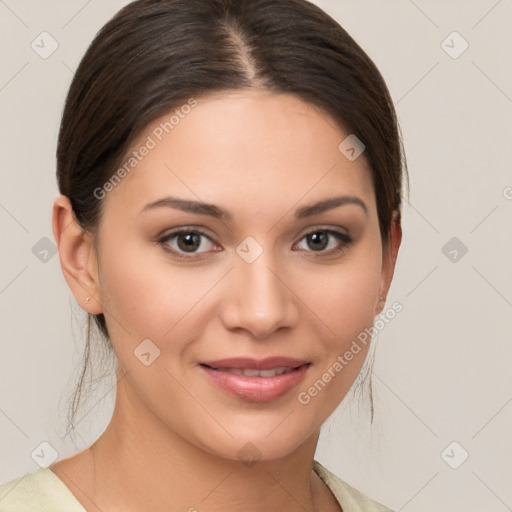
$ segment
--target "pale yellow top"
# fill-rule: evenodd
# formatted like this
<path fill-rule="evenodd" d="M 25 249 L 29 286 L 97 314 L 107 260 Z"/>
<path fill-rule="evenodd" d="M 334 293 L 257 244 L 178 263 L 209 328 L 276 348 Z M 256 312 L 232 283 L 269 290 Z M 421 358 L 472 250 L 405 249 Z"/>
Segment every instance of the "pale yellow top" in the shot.
<path fill-rule="evenodd" d="M 0 485 L 0 512 L 87 512 L 60 478 L 48 468 L 39 468 L 33 472 Z M 315 460 L 313 469 L 329 488 L 338 501 L 344 512 L 393 512 L 388 508 L 371 500 L 336 476 Z"/>

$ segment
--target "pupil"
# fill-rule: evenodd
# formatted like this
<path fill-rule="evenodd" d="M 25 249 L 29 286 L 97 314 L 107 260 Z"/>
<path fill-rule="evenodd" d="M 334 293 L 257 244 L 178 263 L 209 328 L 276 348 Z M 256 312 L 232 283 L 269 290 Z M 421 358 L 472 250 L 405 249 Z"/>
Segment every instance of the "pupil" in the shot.
<path fill-rule="evenodd" d="M 311 235 L 310 236 L 310 241 L 313 242 L 313 246 L 314 248 L 316 243 L 316 247 L 322 249 L 323 249 L 327 246 L 328 240 L 328 239 L 327 235 L 323 232 L 318 232 Z M 317 242 L 320 242 L 320 245 L 318 245 Z"/>
<path fill-rule="evenodd" d="M 200 244 L 199 235 L 195 234 L 189 234 L 185 235 L 182 235 L 182 236 L 178 238 L 178 244 L 180 247 L 180 249 L 188 250 L 192 249 L 192 250 L 198 248 Z M 181 241 L 184 241 L 184 244 L 181 243 Z"/>

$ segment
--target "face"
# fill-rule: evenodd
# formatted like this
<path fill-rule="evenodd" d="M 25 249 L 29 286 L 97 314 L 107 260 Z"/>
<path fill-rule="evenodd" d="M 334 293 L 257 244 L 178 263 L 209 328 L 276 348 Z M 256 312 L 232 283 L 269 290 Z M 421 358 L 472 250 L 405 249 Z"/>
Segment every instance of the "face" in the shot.
<path fill-rule="evenodd" d="M 360 350 L 349 359 L 344 356 L 362 331 L 372 326 L 391 273 L 387 257 L 383 257 L 374 190 L 364 154 L 350 162 L 337 147 L 350 134 L 341 130 L 328 115 L 290 95 L 277 95 L 254 90 L 200 96 L 192 109 L 184 108 L 172 128 L 162 129 L 170 114 L 149 125 L 132 148 L 138 152 L 137 162 L 116 186 L 107 186 L 98 238 L 97 292 L 120 366 L 128 374 L 118 383 L 136 405 L 133 421 L 152 424 L 214 454 L 235 459 L 245 443 L 251 442 L 264 460 L 285 456 L 314 435 L 344 397 L 364 362 L 369 345 L 359 344 Z M 282 358 L 258 367 L 263 359 Z M 230 358 L 246 358 L 250 360 L 220 361 Z"/>

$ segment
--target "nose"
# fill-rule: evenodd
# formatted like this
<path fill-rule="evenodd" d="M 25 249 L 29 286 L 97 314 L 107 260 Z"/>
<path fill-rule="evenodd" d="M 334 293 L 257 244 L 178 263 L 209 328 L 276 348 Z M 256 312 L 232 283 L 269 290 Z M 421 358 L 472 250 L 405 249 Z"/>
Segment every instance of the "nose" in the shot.
<path fill-rule="evenodd" d="M 293 293 L 293 282 L 286 282 L 282 272 L 274 271 L 271 256 L 265 251 L 254 262 L 248 263 L 241 258 L 237 258 L 234 265 L 234 269 L 229 273 L 229 280 L 226 284 L 225 300 L 223 300 L 221 316 L 223 323 L 227 329 L 233 330 L 240 329 L 250 332 L 253 337 L 259 339 L 264 339 L 280 328 L 291 328 L 295 326 L 299 317 L 298 300 Z"/>

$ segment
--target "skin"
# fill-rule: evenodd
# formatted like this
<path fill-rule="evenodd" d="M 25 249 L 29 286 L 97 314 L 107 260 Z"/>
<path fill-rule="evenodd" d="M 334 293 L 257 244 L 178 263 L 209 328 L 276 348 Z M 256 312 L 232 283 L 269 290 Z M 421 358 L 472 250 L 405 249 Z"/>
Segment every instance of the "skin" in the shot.
<path fill-rule="evenodd" d="M 245 90 L 197 98 L 198 104 L 106 197 L 95 249 L 93 236 L 82 232 L 74 220 L 69 200 L 61 194 L 54 203 L 53 228 L 64 276 L 78 303 L 91 314 L 104 313 L 118 361 L 116 402 L 111 422 L 93 446 L 50 466 L 88 511 L 184 510 L 211 511 L 287 511 L 341 510 L 326 486 L 311 469 L 321 427 L 346 394 L 362 366 L 368 347 L 360 352 L 305 406 L 298 401 L 299 393 L 311 387 L 385 307 L 378 299 L 388 293 L 402 236 L 399 222 L 393 222 L 391 244 L 383 250 L 370 171 L 363 155 L 351 162 L 337 148 L 348 135 L 327 114 L 295 97 L 256 90 Z M 260 358 L 278 354 L 313 362 L 303 382 L 287 394 L 270 402 L 256 403 L 233 397 L 214 385 L 197 366 L 200 361 L 237 356 Z M 169 195 L 216 205 L 232 213 L 232 222 L 166 207 L 139 212 L 148 203 Z M 304 219 L 294 219 L 295 209 L 338 195 L 358 196 L 367 206 L 367 213 L 357 204 L 347 204 Z M 180 226 L 206 232 L 196 253 L 185 252 L 178 236 L 159 244 L 158 240 Z M 308 242 L 306 234 L 332 228 L 352 236 L 350 245 L 331 236 L 327 247 Z M 160 356 L 146 367 L 133 352 L 148 337 L 160 350 Z M 264 251 L 249 264 L 235 250 L 247 236 L 252 236 Z M 249 467 L 236 455 L 249 441 L 258 449 L 260 459 Z M 133 147 L 138 148 L 167 115 L 147 128 Z M 163 249 L 172 248 L 193 258 L 185 261 Z"/>

